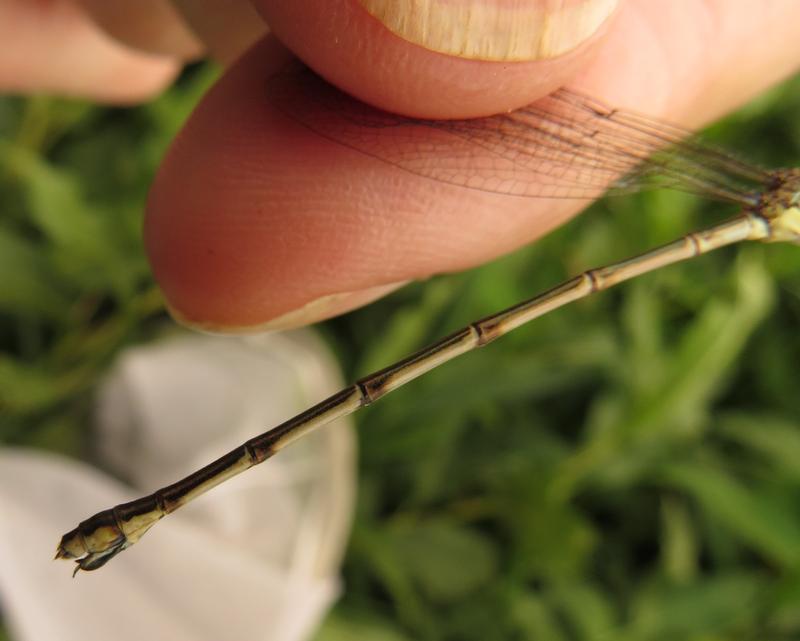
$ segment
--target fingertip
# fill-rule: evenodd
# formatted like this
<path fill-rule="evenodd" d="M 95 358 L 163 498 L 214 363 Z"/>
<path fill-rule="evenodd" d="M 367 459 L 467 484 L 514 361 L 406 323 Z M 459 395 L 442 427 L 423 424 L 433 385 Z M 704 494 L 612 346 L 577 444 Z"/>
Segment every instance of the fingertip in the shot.
<path fill-rule="evenodd" d="M 376 286 L 353 292 L 343 292 L 321 296 L 302 305 L 298 308 L 272 318 L 262 319 L 254 315 L 243 316 L 239 305 L 234 306 L 230 315 L 209 314 L 204 311 L 203 303 L 190 307 L 187 313 L 181 308 L 174 306 L 167 300 L 166 307 L 171 317 L 178 323 L 193 330 L 211 334 L 240 335 L 260 334 L 297 328 L 337 316 L 366 305 L 387 295 L 408 284 L 408 280 Z"/>
<path fill-rule="evenodd" d="M 77 0 L 98 27 L 120 43 L 137 51 L 158 55 L 176 57 L 183 60 L 189 60 L 197 57 L 203 52 L 203 45 L 186 25 L 168 0 L 138 0 L 132 3 L 125 0 Z"/>
<path fill-rule="evenodd" d="M 0 89 L 11 92 L 50 92 L 83 97 L 110 103 L 127 104 L 145 100 L 162 91 L 180 71 L 180 64 L 172 58 L 136 52 L 115 42 L 98 28 L 78 6 L 71 3 L 61 2 L 42 6 L 36 3 L 14 3 L 6 9 L 5 21 L 0 20 L 0 40 L 3 44 L 3 53 L 0 57 Z"/>
<path fill-rule="evenodd" d="M 153 271 L 171 308 L 185 324 L 213 331 L 239 331 L 264 328 L 266 323 L 294 326 L 342 313 L 370 301 L 402 283 L 438 272 L 462 269 L 519 246 L 521 237 L 532 237 L 557 224 L 578 206 L 568 202 L 534 208 L 523 198 L 504 208 L 504 224 L 498 226 L 495 213 L 504 196 L 466 190 L 401 171 L 313 132 L 271 100 L 266 79 L 285 67 L 289 54 L 269 38 L 240 59 L 202 101 L 167 154 L 151 190 L 143 235 Z"/>
<path fill-rule="evenodd" d="M 494 0 L 442 3 L 387 2 L 383 0 L 327 0 L 322 7 L 318 0 L 298 0 L 291 3 L 262 0 L 256 2 L 276 36 L 315 71 L 340 88 L 374 106 L 411 116 L 437 118 L 466 118 L 504 112 L 526 105 L 564 84 L 591 58 L 615 12 L 617 0 L 573 0 L 555 5 L 533 0 L 520 3 L 505 3 Z M 418 5 L 428 6 L 428 11 L 421 11 Z"/>

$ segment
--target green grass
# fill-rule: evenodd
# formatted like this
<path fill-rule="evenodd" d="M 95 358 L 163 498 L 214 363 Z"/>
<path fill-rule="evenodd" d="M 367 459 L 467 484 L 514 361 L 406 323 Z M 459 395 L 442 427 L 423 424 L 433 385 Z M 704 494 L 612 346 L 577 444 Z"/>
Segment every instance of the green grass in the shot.
<path fill-rule="evenodd" d="M 556 312 L 486 348 L 433 372 L 357 415 L 361 447 L 358 513 L 344 569 L 346 592 L 318 634 L 318 641 L 419 639 L 576 641 L 777 640 L 800 639 L 800 251 L 792 247 L 757 245 L 726 250 L 660 272 Z M 41 98 L 0 100 L 0 405 L 0 440 L 81 456 L 85 450 L 87 415 L 93 387 L 120 348 L 150 340 L 169 326 L 140 247 L 139 224 L 146 191 L 163 149 L 210 79 L 210 72 L 198 68 L 156 103 L 127 111 Z M 352 380 L 474 319 L 535 293 L 572 274 L 646 249 L 724 216 L 732 210 L 680 194 L 662 192 L 606 201 L 539 243 L 477 270 L 408 287 L 382 302 L 328 323 L 322 329 Z M 710 136 L 769 167 L 800 163 L 800 81 L 779 88 L 713 128 Z"/>

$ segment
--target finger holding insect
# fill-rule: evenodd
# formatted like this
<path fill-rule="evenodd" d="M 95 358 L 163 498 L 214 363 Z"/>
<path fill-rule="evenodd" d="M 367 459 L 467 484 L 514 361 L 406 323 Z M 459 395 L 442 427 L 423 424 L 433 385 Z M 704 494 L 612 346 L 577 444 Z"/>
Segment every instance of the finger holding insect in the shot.
<path fill-rule="evenodd" d="M 410 280 L 480 264 L 537 238 L 579 211 L 585 203 L 504 197 L 460 188 L 409 174 L 319 137 L 270 104 L 265 80 L 282 68 L 291 55 L 276 42 L 268 39 L 237 62 L 197 109 L 164 162 L 151 195 L 146 222 L 146 242 L 154 271 L 176 316 L 191 325 L 222 331 L 245 331 L 305 324 L 355 308 Z M 656 0 L 629 0 L 620 6 L 591 59 L 571 83 L 611 104 L 694 125 L 735 106 L 798 66 L 800 43 L 793 35 L 793 18 L 800 20 L 800 4 L 786 0 L 770 0 L 753 9 L 721 2 L 664 3 Z M 326 4 L 336 28 L 329 34 L 309 15 L 304 22 L 296 11 L 315 7 L 307 2 L 281 7 L 258 3 L 277 35 L 291 43 L 300 38 L 279 11 L 290 11 L 291 24 L 310 27 L 310 35 L 298 46 L 307 62 L 331 58 L 318 69 L 329 75 L 328 66 L 345 68 L 343 84 L 359 84 L 358 97 L 381 96 L 380 106 L 402 112 L 410 99 L 417 107 L 414 116 L 427 104 L 436 115 L 467 116 L 483 112 L 491 102 L 499 111 L 542 88 L 541 79 L 530 72 L 534 62 L 507 63 L 467 60 L 427 49 L 385 28 L 363 6 Z M 375 60 L 358 53 L 382 51 L 381 43 L 397 55 Z M 569 62 L 563 55 L 549 61 L 569 77 Z M 490 87 L 494 78 L 498 91 L 468 92 L 469 87 Z M 506 96 L 507 78 L 514 78 L 515 89 Z M 763 32 L 775 36 L 764 45 Z M 449 162 L 434 155 L 430 162 Z M 720 88 L 737 89 L 717 95 Z M 320 53 L 308 51 L 319 43 Z"/>

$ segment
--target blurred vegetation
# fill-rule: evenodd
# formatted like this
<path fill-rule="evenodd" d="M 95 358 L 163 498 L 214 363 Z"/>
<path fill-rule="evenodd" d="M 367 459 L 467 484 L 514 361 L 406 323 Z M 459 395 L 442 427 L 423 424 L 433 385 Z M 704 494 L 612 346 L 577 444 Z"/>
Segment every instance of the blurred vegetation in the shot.
<path fill-rule="evenodd" d="M 357 415 L 361 444 L 359 509 L 344 570 L 346 592 L 318 634 L 318 641 L 366 639 L 377 641 L 526 639 L 548 641 L 790 640 L 800 636 L 800 251 L 791 246 L 737 247 L 662 271 L 554 313 L 486 348 L 431 373 Z M 169 326 L 140 247 L 139 227 L 146 190 L 167 143 L 214 75 L 203 67 L 191 70 L 173 90 L 153 104 L 123 111 L 46 98 L 0 99 L 0 441 L 83 456 L 92 390 L 119 349 L 151 339 Z M 365 374 L 472 320 L 538 292 L 583 269 L 626 257 L 733 213 L 729 207 L 674 193 L 656 192 L 623 199 L 609 199 L 537 244 L 479 269 L 407 287 L 386 300 L 322 326 L 349 379 Z M 798 164 L 800 147 L 800 80 L 774 90 L 708 131 L 709 136 L 767 167 Z"/>

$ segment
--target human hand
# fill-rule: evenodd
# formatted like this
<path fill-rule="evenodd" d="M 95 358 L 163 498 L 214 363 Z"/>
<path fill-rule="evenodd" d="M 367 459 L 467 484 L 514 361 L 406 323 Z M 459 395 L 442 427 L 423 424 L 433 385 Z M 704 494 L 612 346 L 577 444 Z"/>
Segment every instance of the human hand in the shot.
<path fill-rule="evenodd" d="M 88 97 L 96 100 L 119 103 L 136 102 L 152 96 L 170 83 L 179 69 L 181 59 L 199 52 L 200 44 L 180 23 L 171 7 L 162 0 L 147 0 L 139 3 L 136 19 L 130 21 L 128 25 L 139 24 L 141 28 L 129 29 L 129 33 L 141 45 L 135 47 L 130 40 L 115 39 L 101 29 L 86 10 L 73 0 L 0 0 L 0 92 L 49 92 Z M 146 23 L 142 19 L 148 10 L 156 16 L 152 23 Z M 170 43 L 167 48 L 155 41 L 162 40 Z M 158 25 L 158 29 L 144 28 L 146 24 Z"/>
<path fill-rule="evenodd" d="M 224 63 L 231 61 L 266 32 L 266 26 L 248 0 L 0 0 L 0 91 L 25 93 L 46 92 L 85 97 L 104 102 L 133 103 L 151 98 L 169 85 L 185 62 L 205 55 Z"/>
<path fill-rule="evenodd" d="M 198 107 L 166 158 L 153 189 L 146 221 L 146 241 L 154 271 L 176 316 L 196 326 L 228 331 L 299 325 L 337 314 L 371 301 L 409 280 L 473 266 L 523 245 L 572 216 L 583 203 L 514 198 L 477 192 L 415 177 L 322 139 L 281 115 L 267 100 L 265 82 L 291 55 L 271 36 L 235 63 Z M 354 95 L 387 109 L 418 116 L 465 117 L 495 113 L 524 105 L 565 82 L 613 104 L 694 126 L 711 120 L 793 72 L 800 62 L 800 42 L 792 33 L 800 15 L 800 5 L 792 0 L 765 0 L 755 5 L 714 0 L 617 0 L 576 0 L 563 6 L 597 12 L 583 23 L 573 16 L 559 28 L 560 7 L 547 13 L 550 30 L 541 47 L 509 46 L 508 32 L 487 33 L 484 15 L 454 42 L 469 59 L 455 55 L 440 41 L 424 41 L 412 28 L 386 27 L 363 9 L 408 4 L 361 0 L 298 1 L 238 0 L 225 3 L 228 8 L 256 7 L 279 40 L 319 72 Z M 437 33 L 457 36 L 464 19 L 456 19 Z M 530 10 L 515 14 L 513 25 L 547 2 L 530 0 Z M 480 60 L 479 42 L 488 42 L 493 61 Z M 192 26 L 215 27 L 200 10 Z M 507 5 L 471 0 L 469 8 Z M 436 4 L 438 18 L 457 4 Z M 174 0 L 183 9 L 197 2 Z M 618 4 L 610 19 L 601 15 Z"/>
<path fill-rule="evenodd" d="M 198 107 L 165 160 L 152 192 L 145 228 L 147 246 L 156 275 L 176 316 L 189 324 L 224 331 L 285 327 L 313 322 L 365 304 L 409 280 L 470 267 L 526 244 L 576 213 L 583 204 L 501 196 L 441 184 L 406 173 L 318 137 L 281 115 L 267 100 L 265 81 L 290 55 L 270 37 L 237 62 Z M 572 19 L 561 37 L 585 42 L 553 59 L 515 62 L 469 60 L 432 51 L 393 33 L 354 0 L 281 2 L 262 0 L 254 2 L 277 37 L 317 71 L 360 98 L 401 113 L 439 117 L 465 117 L 498 112 L 526 104 L 566 82 L 610 103 L 694 126 L 711 120 L 793 72 L 800 63 L 800 41 L 792 33 L 800 18 L 800 4 L 792 0 L 766 0 L 755 5 L 718 0 L 666 2 L 659 0 L 620 0 L 615 14 L 593 33 L 575 34 Z M 477 21 L 466 42 L 496 37 L 483 31 L 486 21 Z M 443 13 L 454 4 L 440 3 L 436 11 Z M 531 11 L 547 3 L 530 0 Z M 503 4 L 471 1 L 472 6 Z M 613 3 L 594 1 L 600 9 Z M 589 5 L 588 1 L 562 4 Z"/>

